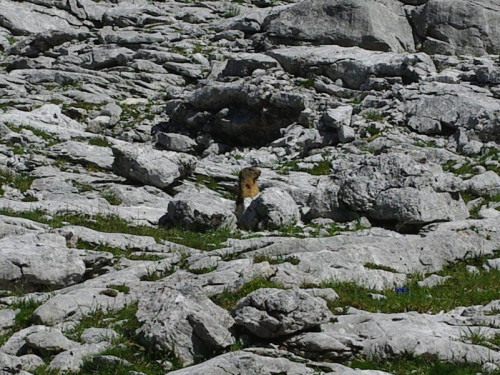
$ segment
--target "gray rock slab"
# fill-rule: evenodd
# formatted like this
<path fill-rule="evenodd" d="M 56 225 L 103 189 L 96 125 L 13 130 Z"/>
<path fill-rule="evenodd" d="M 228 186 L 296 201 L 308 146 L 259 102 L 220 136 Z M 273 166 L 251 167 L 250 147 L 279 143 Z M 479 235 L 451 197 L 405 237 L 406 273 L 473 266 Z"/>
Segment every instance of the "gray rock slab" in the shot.
<path fill-rule="evenodd" d="M 406 116 L 409 128 L 416 132 L 429 135 L 443 134 L 448 129 L 460 129 L 466 131 L 473 131 L 478 138 L 483 142 L 500 140 L 498 133 L 500 106 L 499 101 L 491 97 L 489 91 L 471 86 L 432 82 L 401 90 L 406 102 L 402 109 Z"/>
<path fill-rule="evenodd" d="M 446 54 L 450 55 L 475 54 L 500 54 L 500 31 L 497 26 L 500 22 L 500 5 L 495 0 L 482 0 L 471 2 L 463 0 L 457 1 L 451 1 L 429 0 L 424 6 L 415 8 L 410 15 L 416 34 L 422 41 L 423 50 L 430 54 Z"/>
<path fill-rule="evenodd" d="M 259 348 L 236 351 L 220 355 L 203 363 L 183 369 L 170 372 L 174 375 L 269 375 L 283 373 L 290 375 L 312 375 L 317 373 L 318 367 L 322 368 L 326 375 L 388 375 L 388 373 L 374 370 L 366 370 L 352 369 L 341 364 L 309 361 L 301 357 L 295 356 L 288 351 Z"/>
<path fill-rule="evenodd" d="M 433 274 L 435 275 L 431 275 L 423 280 L 418 282 L 417 284 L 422 287 L 430 287 L 428 288 L 434 287 L 442 283 L 451 278 L 451 276 L 445 276 L 445 277 L 437 275 Z"/>
<path fill-rule="evenodd" d="M 28 288 L 38 288 L 43 285 L 58 288 L 73 284 L 81 280 L 85 272 L 86 268 L 80 251 L 75 249 L 67 249 L 65 238 L 54 234 L 28 234 L 3 237 L 0 241 L 2 252 L 0 258 L 2 281 L 3 287 L 18 285 Z"/>
<path fill-rule="evenodd" d="M 66 321 L 78 321 L 83 316 L 94 312 L 97 310 L 108 312 L 121 309 L 129 302 L 131 301 L 132 297 L 123 293 L 119 293 L 115 296 L 109 295 L 105 292 L 108 288 L 86 287 L 69 291 L 65 293 L 56 295 L 51 298 L 36 309 L 32 315 L 34 321 L 44 324 L 52 325 Z"/>
<path fill-rule="evenodd" d="M 295 225 L 300 219 L 300 213 L 299 208 L 292 197 L 286 192 L 275 187 L 271 187 L 264 190 L 256 197 L 250 203 L 239 217 L 238 222 L 242 228 L 253 230 L 260 230 L 264 229 L 271 230 L 290 225 Z"/>
<path fill-rule="evenodd" d="M 7 199 L 0 197 L 0 207 L 6 208 L 16 212 L 26 212 L 38 210 L 52 214 L 74 213 L 92 216 L 96 215 L 111 216 L 118 216 L 137 225 L 147 225 L 145 226 L 157 225 L 158 221 L 164 215 L 166 208 L 151 207 L 138 205 L 129 207 L 123 207 L 110 205 L 104 198 L 89 199 L 83 198 L 71 200 L 70 205 L 67 201 L 55 200 L 49 200 L 30 202 L 25 202 L 17 200 Z"/>
<path fill-rule="evenodd" d="M 298 239 L 281 239 L 272 243 L 260 243 L 252 241 L 242 248 L 241 256 L 252 258 L 258 254 L 273 256 L 292 256 L 299 260 L 298 264 L 285 263 L 274 266 L 277 270 L 271 279 L 288 287 L 299 286 L 305 283 L 320 284 L 326 280 L 351 281 L 375 289 L 380 290 L 406 284 L 406 274 L 436 272 L 442 269 L 445 265 L 469 256 L 490 254 L 500 245 L 500 238 L 497 233 L 500 223 L 500 216 L 492 219 L 459 221 L 434 224 L 420 235 L 401 235 L 394 232 L 378 230 L 363 231 L 322 238 Z M 368 263 L 379 265 L 381 269 L 373 269 Z M 393 268 L 393 272 L 381 268 Z M 227 250 L 221 249 L 221 253 Z"/>
<path fill-rule="evenodd" d="M 390 51 L 398 52 L 415 50 L 411 28 L 401 3 L 392 1 L 356 0 L 342 0 L 334 3 L 324 0 L 311 2 L 303 2 L 272 13 L 265 20 L 261 28 L 272 38 L 276 38 L 283 44 L 294 44 L 298 42 L 311 42 L 317 44 L 335 44 L 347 47 L 356 46 L 369 50 Z M 391 18 L 391 23 L 383 21 Z"/>
<path fill-rule="evenodd" d="M 50 155 L 54 155 L 58 157 L 68 158 L 70 160 L 77 163 L 84 163 L 93 165 L 106 170 L 111 170 L 113 161 L 114 161 L 113 155 L 111 148 L 92 145 L 74 141 L 69 141 L 60 143 L 50 147 L 48 151 Z"/>
<path fill-rule="evenodd" d="M 168 150 L 178 152 L 183 152 L 187 153 L 192 152 L 196 149 L 197 145 L 196 141 L 189 137 L 181 134 L 173 133 L 168 133 L 160 132 L 156 134 L 157 142 Z"/>
<path fill-rule="evenodd" d="M 63 335 L 61 331 L 53 328 L 50 328 L 46 330 L 40 330 L 27 335 L 24 339 L 27 346 L 36 352 L 42 353 L 42 355 L 52 354 L 56 354 L 60 352 L 74 348 L 80 345 L 80 344 L 72 340 L 70 340 Z"/>
<path fill-rule="evenodd" d="M 279 67 L 279 63 L 273 58 L 269 56 L 263 54 L 255 53 L 243 53 L 237 55 L 231 56 L 226 62 L 225 66 L 222 71 L 222 76 L 234 76 L 243 77 L 251 75 L 256 69 L 262 69 L 264 70 L 272 68 Z"/>
<path fill-rule="evenodd" d="M 196 165 L 196 158 L 187 154 L 156 150 L 149 146 L 139 146 L 124 143 L 112 147 L 113 153 L 115 159 L 113 163 L 113 171 L 120 176 L 149 185 L 155 186 L 161 189 L 166 188 L 176 181 L 186 176 L 192 172 Z"/>
<path fill-rule="evenodd" d="M 150 345 L 154 345 L 175 354 L 185 365 L 192 364 L 196 356 L 212 350 L 221 350 L 233 344 L 235 340 L 229 331 L 234 322 L 232 318 L 227 311 L 216 305 L 207 297 L 195 290 L 186 290 L 182 292 L 171 288 L 166 285 L 158 284 L 148 290 L 140 299 L 138 310 L 136 315 L 142 327 L 137 332 L 144 343 Z"/>
<path fill-rule="evenodd" d="M 20 359 L 16 356 L 7 354 L 1 351 L 0 352 L 0 362 L 2 365 L 1 372 L 6 375 L 9 374 L 15 373 L 19 373 L 21 371 L 22 367 L 22 363 Z"/>
<path fill-rule="evenodd" d="M 234 312 L 236 324 L 245 328 L 253 334 L 262 338 L 275 338 L 293 334 L 297 332 L 314 328 L 332 319 L 333 315 L 328 308 L 325 300 L 315 297 L 301 290 L 286 290 L 263 288 L 249 294 L 239 301 Z"/>
<path fill-rule="evenodd" d="M 86 126 L 74 120 L 63 114 L 59 106 L 52 104 L 46 104 L 29 112 L 17 110 L 12 110 L 0 115 L 0 120 L 22 127 L 27 125 L 37 129 L 58 135 L 62 137 L 67 137 L 71 135 L 78 136 L 85 136 L 85 130 Z"/>
<path fill-rule="evenodd" d="M 338 195 L 338 200 L 351 209 L 378 220 L 392 220 L 402 224 L 423 224 L 438 221 L 460 220 L 468 217 L 468 211 L 465 204 L 461 198 L 450 194 L 462 188 L 461 180 L 450 174 L 444 173 L 439 165 L 433 163 L 417 161 L 410 154 L 393 152 L 384 154 L 358 165 L 351 165 L 352 170 L 347 170 L 337 178 L 341 180 Z"/>
<path fill-rule="evenodd" d="M 3 309 L 1 310 L 0 311 L 0 332 L 1 332 L 6 329 L 13 327 L 15 323 L 15 318 L 16 316 L 20 311 L 21 310 Z"/>
<path fill-rule="evenodd" d="M 468 188 L 476 195 L 483 196 L 487 196 L 491 197 L 500 194 L 500 176 L 493 171 L 488 171 L 475 176 L 466 181 Z"/>
<path fill-rule="evenodd" d="M 290 47 L 273 50 L 267 53 L 277 60 L 286 71 L 297 76 L 307 76 L 308 74 L 323 75 L 334 81 L 341 79 L 345 87 L 358 90 L 369 81 L 370 76 L 381 77 L 400 77 L 404 80 L 412 82 L 417 81 L 436 71 L 434 65 L 428 55 L 421 53 L 386 53 L 374 51 L 370 51 L 356 47 L 348 48 L 332 45 L 312 47 Z"/>
<path fill-rule="evenodd" d="M 472 343 L 467 335 L 471 333 L 480 333 L 486 337 L 493 337 L 499 330 L 475 322 L 481 315 L 475 318 L 457 315 L 453 312 L 434 315 L 424 314 L 419 314 L 415 312 L 394 314 L 369 313 L 352 309 L 349 315 L 338 316 L 338 322 L 323 326 L 324 333 L 331 337 L 346 343 L 351 343 L 351 347 L 356 348 L 358 353 L 365 355 L 374 355 L 378 357 L 388 359 L 408 353 L 418 356 L 428 353 L 443 361 L 463 363 L 500 363 L 500 353 L 485 346 Z"/>
<path fill-rule="evenodd" d="M 20 3 L 7 0 L 0 1 L 0 26 L 4 27 L 16 35 L 28 35 L 52 30 L 71 31 L 76 27 L 88 30 L 81 21 L 69 13 L 56 8 L 46 7 L 32 3 Z"/>
<path fill-rule="evenodd" d="M 51 361 L 48 367 L 49 370 L 55 370 L 64 371 L 75 372 L 79 371 L 81 367 L 84 363 L 84 359 L 88 358 L 94 355 L 96 355 L 111 347 L 111 344 L 107 342 L 99 342 L 101 343 L 89 344 L 84 344 L 80 346 L 67 351 L 62 352 L 56 355 Z"/>
<path fill-rule="evenodd" d="M 223 198 L 214 192 L 202 190 L 198 192 L 191 192 L 181 193 L 175 196 L 168 204 L 168 219 L 169 223 L 192 230 L 206 230 L 218 228 L 236 229 L 236 217 L 233 212 L 234 210 L 234 202 Z"/>

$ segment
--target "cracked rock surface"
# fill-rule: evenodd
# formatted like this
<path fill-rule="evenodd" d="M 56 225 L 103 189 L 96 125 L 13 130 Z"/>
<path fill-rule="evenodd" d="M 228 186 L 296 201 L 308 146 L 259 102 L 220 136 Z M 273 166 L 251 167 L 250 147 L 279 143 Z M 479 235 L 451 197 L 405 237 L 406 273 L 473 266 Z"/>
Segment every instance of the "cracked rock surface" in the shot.
<path fill-rule="evenodd" d="M 105 373 L 110 367 L 129 374 L 394 374 L 414 371 L 395 367 L 408 360 L 422 373 L 444 373 L 443 366 L 479 374 L 500 374 L 500 6 L 497 0 L 260 0 L 199 2 L 139 0 L 0 0 L 0 374 Z M 239 171 L 252 165 L 261 171 L 256 181 L 239 180 Z"/>

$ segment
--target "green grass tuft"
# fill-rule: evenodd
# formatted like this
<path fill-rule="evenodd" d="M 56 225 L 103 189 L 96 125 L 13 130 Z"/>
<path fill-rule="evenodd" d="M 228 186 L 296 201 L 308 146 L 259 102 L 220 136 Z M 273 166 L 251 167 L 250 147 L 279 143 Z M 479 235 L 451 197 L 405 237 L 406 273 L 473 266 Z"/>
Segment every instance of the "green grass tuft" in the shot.
<path fill-rule="evenodd" d="M 239 288 L 235 291 L 226 290 L 220 294 L 212 298 L 215 303 L 227 310 L 232 310 L 240 299 L 246 296 L 252 292 L 262 288 L 275 288 L 282 289 L 284 288 L 281 284 L 273 282 L 263 277 L 258 277 L 252 280 L 251 280 L 244 284 Z"/>
<path fill-rule="evenodd" d="M 230 237 L 237 237 L 237 234 L 232 233 L 230 229 L 224 228 L 220 228 L 199 232 L 192 231 L 177 227 L 169 228 L 134 225 L 128 221 L 117 216 L 97 214 L 92 216 L 83 214 L 71 213 L 63 213 L 51 215 L 44 211 L 38 210 L 23 212 L 18 212 L 7 209 L 0 209 L 0 214 L 9 216 L 22 217 L 31 220 L 47 224 L 53 228 L 59 228 L 66 224 L 82 226 L 99 231 L 109 233 L 123 233 L 136 235 L 153 237 L 159 244 L 163 241 L 168 241 L 203 250 L 212 250 L 223 247 L 224 242 Z"/>
<path fill-rule="evenodd" d="M 373 312 L 396 313 L 408 311 L 416 311 L 422 313 L 437 313 L 442 310 L 447 311 L 460 306 L 483 305 L 500 298 L 500 270 L 494 269 L 487 271 L 481 268 L 485 261 L 485 256 L 451 264 L 437 274 L 452 277 L 438 286 L 430 288 L 421 287 L 416 283 L 422 279 L 422 275 L 414 275 L 409 277 L 410 280 L 407 285 L 408 293 L 398 293 L 393 289 L 387 289 L 382 292 L 387 298 L 382 300 L 373 300 L 368 293 L 380 293 L 380 291 L 372 290 L 358 285 L 352 282 L 325 282 L 319 287 L 332 288 L 339 294 L 339 299 L 328 302 L 330 308 L 336 312 L 338 308 L 344 309 L 350 306 L 367 311 Z M 466 265 L 476 265 L 479 269 L 478 274 L 471 274 L 466 269 Z"/>
<path fill-rule="evenodd" d="M 354 360 L 348 363 L 349 367 L 365 370 L 376 370 L 385 371 L 395 375 L 406 375 L 410 374 L 415 375 L 475 375 L 482 372 L 481 365 L 477 364 L 463 363 L 454 363 L 444 362 L 439 360 L 433 356 L 423 357 L 424 356 L 416 357 L 408 354 L 396 358 L 388 359 L 362 359 Z"/>

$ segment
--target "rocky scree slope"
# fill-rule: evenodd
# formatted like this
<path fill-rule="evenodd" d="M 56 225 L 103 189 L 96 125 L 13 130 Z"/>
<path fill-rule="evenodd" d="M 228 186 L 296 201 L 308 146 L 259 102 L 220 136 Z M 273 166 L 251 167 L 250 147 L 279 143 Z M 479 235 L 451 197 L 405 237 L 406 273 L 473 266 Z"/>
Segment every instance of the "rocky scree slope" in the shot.
<path fill-rule="evenodd" d="M 227 2 L 46 0 L 24 1 L 0 0 L 0 330 L 0 374 L 98 373 L 193 374 L 395 374 L 411 372 L 395 365 L 409 363 L 419 372 L 500 373 L 500 160 L 500 7 L 495 0 L 351 0 L 286 2 L 262 0 Z M 251 164 L 261 168 L 260 194 L 239 219 L 233 213 L 238 171 Z"/>

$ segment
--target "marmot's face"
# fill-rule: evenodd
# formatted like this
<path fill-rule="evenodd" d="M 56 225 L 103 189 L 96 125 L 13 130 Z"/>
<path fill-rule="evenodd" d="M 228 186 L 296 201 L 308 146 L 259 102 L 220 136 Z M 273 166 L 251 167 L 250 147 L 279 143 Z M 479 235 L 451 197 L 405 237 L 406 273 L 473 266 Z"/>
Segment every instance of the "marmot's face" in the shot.
<path fill-rule="evenodd" d="M 240 171 L 239 176 L 240 181 L 252 180 L 254 182 L 257 180 L 261 173 L 261 171 L 256 167 L 246 167 Z"/>

